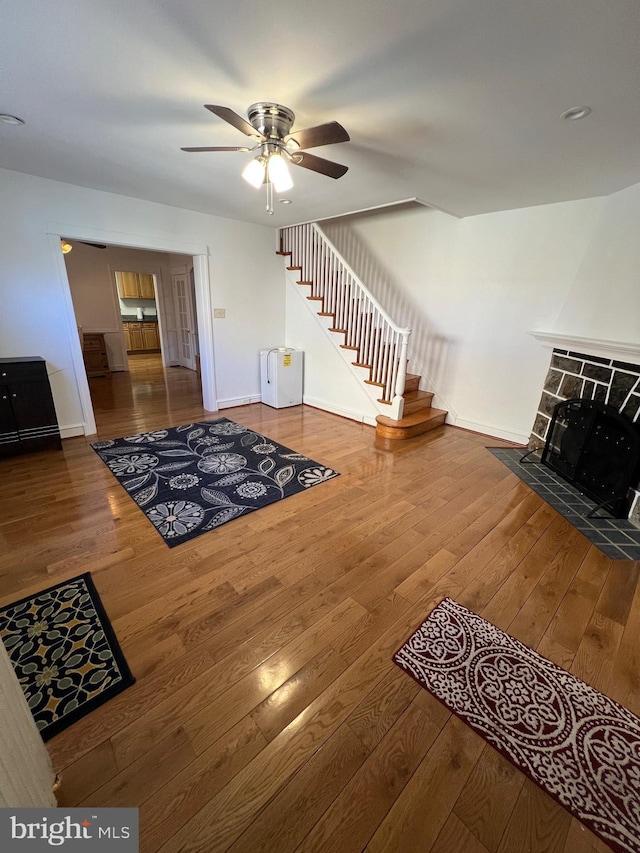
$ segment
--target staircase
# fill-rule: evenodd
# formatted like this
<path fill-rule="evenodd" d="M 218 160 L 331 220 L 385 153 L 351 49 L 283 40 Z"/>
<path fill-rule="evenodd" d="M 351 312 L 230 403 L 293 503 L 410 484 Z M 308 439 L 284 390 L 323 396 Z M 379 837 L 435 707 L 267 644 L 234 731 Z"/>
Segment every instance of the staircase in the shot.
<path fill-rule="evenodd" d="M 409 439 L 442 425 L 448 412 L 431 407 L 433 393 L 419 390 L 420 375 L 407 374 L 409 329 L 400 327 L 392 321 L 321 230 L 315 223 L 280 229 L 280 250 L 276 253 L 287 259 L 287 272 L 296 287 L 302 288 L 308 303 L 338 348 L 352 354 L 351 368 L 362 381 L 379 413 L 376 419 L 376 434 L 383 439 Z"/>

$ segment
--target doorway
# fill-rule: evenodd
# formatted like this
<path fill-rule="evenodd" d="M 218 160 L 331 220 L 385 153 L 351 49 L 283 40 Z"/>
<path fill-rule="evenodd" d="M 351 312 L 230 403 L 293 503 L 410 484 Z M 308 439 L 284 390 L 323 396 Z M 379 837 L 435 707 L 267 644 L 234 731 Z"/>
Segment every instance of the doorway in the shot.
<path fill-rule="evenodd" d="M 145 241 L 137 235 L 131 235 L 127 243 L 123 243 L 123 232 L 104 232 L 65 225 L 49 234 L 51 248 L 56 258 L 67 311 L 68 336 L 82 411 L 82 433 L 92 436 L 96 431 L 94 411 L 82 354 L 81 340 L 78 333 L 75 307 L 66 266 L 60 248 L 61 235 L 69 241 L 104 241 L 106 250 L 153 252 L 167 253 L 173 263 L 186 258 L 192 270 L 192 305 L 194 352 L 201 355 L 201 369 L 198 373 L 198 381 L 201 385 L 204 410 L 210 412 L 218 411 L 215 382 L 213 336 L 208 251 L 206 247 L 181 243 L 173 244 L 170 238 Z M 126 369 L 126 354 L 123 334 L 117 311 L 117 294 L 114 286 L 109 289 L 112 311 L 104 334 L 112 336 L 110 344 L 117 335 L 121 342 L 119 349 L 121 371 Z M 168 350 L 176 353 L 174 364 L 178 364 L 177 355 L 177 328 L 162 330 L 162 339 L 169 342 Z M 174 316 L 171 274 L 167 271 L 162 279 L 166 304 L 171 305 L 171 315 Z M 91 292 L 90 302 L 95 302 L 95 293 Z M 113 267 L 123 268 L 122 263 L 114 263 Z M 105 325 L 103 318 L 94 322 Z M 105 290 L 101 290 L 103 306 Z M 159 320 L 162 326 L 162 310 Z M 118 354 L 114 346 L 112 352 Z"/>

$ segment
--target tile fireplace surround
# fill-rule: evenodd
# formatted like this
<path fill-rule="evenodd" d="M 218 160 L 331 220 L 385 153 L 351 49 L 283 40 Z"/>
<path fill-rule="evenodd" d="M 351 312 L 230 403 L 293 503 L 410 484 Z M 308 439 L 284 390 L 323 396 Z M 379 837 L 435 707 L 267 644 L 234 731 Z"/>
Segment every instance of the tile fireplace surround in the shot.
<path fill-rule="evenodd" d="M 640 424 L 640 365 L 561 349 L 554 349 L 529 443 L 529 449 L 543 448 L 555 404 L 573 398 L 584 398 L 610 404 L 636 424 Z"/>

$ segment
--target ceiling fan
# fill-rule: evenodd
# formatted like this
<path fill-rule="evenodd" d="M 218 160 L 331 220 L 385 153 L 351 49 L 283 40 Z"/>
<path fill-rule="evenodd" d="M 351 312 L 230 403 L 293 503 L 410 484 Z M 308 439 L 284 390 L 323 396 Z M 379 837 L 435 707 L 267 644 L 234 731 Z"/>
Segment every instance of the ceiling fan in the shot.
<path fill-rule="evenodd" d="M 290 189 L 293 185 L 287 164 L 299 166 L 335 179 L 342 177 L 348 170 L 347 166 L 308 153 L 306 149 L 349 141 L 349 135 L 342 125 L 334 121 L 314 127 L 291 132 L 295 117 L 294 112 L 288 108 L 272 102 L 259 102 L 250 106 L 247 112 L 248 121 L 229 108 L 217 105 L 204 105 L 207 109 L 252 139 L 254 143 L 251 147 L 241 146 L 187 147 L 180 149 L 187 152 L 238 151 L 247 153 L 260 150 L 258 156 L 248 164 L 242 176 L 257 189 L 265 182 L 267 186 L 267 212 L 273 214 L 271 187 L 278 193 Z"/>

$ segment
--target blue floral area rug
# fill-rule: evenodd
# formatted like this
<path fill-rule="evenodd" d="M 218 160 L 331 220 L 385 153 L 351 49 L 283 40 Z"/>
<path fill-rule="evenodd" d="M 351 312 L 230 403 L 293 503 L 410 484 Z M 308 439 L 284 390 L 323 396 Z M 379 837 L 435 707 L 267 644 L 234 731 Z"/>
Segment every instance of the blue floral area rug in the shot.
<path fill-rule="evenodd" d="M 0 638 L 4 644 L 43 740 L 48 739 L 131 685 L 134 681 L 89 573 L 79 576 L 12 603 L 0 609 Z"/>
<path fill-rule="evenodd" d="M 196 423 L 94 443 L 93 448 L 146 515 L 170 548 L 234 519 L 338 476 L 337 472 L 285 447 L 257 432 L 228 419 L 222 418 L 216 421 Z"/>

